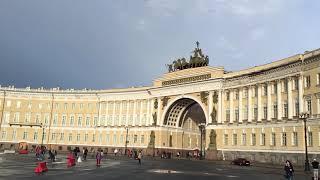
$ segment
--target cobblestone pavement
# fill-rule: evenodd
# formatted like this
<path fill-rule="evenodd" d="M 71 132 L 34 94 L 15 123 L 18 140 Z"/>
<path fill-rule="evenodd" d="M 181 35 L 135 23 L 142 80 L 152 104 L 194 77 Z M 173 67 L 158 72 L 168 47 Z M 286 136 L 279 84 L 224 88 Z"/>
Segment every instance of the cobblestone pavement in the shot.
<path fill-rule="evenodd" d="M 231 165 L 227 162 L 219 161 L 212 161 L 177 159 L 156 159 L 145 157 L 142 161 L 142 165 L 140 166 L 137 161 L 126 157 L 117 157 L 109 156 L 102 160 L 102 164 L 101 167 L 96 167 L 95 163 L 95 159 L 90 158 L 86 161 L 84 161 L 71 168 L 67 168 L 65 156 L 58 156 L 57 162 L 52 163 L 48 161 L 48 172 L 38 175 L 34 173 L 34 169 L 37 163 L 36 159 L 30 155 L 11 155 L 2 154 L 0 157 L 0 179 L 56 179 L 60 177 L 64 180 L 69 179 L 133 179 L 149 179 L 156 180 L 185 179 L 183 180 L 206 179 L 224 180 L 231 179 L 244 179 L 249 180 L 253 179 L 266 180 L 278 180 L 285 179 L 283 175 L 284 173 L 281 166 L 261 166 L 263 165 L 246 167 Z M 295 175 L 295 180 L 307 180 L 311 179 L 311 174 L 306 174 L 298 169 Z"/>

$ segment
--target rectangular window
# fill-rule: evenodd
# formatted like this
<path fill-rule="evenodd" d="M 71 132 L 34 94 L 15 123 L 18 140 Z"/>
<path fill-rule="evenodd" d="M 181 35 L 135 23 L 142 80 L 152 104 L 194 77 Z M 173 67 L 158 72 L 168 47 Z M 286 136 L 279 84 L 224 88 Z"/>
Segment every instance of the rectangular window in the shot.
<path fill-rule="evenodd" d="M 283 82 L 283 92 L 287 92 L 288 90 L 288 81 L 285 79 Z"/>
<path fill-rule="evenodd" d="M 64 110 L 66 111 L 68 107 L 68 104 L 66 103 L 64 103 Z"/>
<path fill-rule="evenodd" d="M 228 145 L 228 134 L 224 134 L 224 145 Z"/>
<path fill-rule="evenodd" d="M 317 76 L 317 85 L 320 85 L 320 73 L 318 73 Z"/>
<path fill-rule="evenodd" d="M 258 108 L 256 104 L 253 110 L 254 114 L 253 112 L 253 119 L 256 120 L 257 120 L 258 116 Z"/>
<path fill-rule="evenodd" d="M 277 118 L 278 114 L 278 112 L 277 103 L 275 102 L 273 106 L 273 118 Z"/>
<path fill-rule="evenodd" d="M 66 115 L 63 115 L 62 118 L 62 126 L 66 126 Z"/>
<path fill-rule="evenodd" d="M 96 115 L 94 118 L 94 126 L 97 126 L 98 121 L 98 117 Z"/>
<path fill-rule="evenodd" d="M 81 141 L 80 140 L 80 134 L 78 132 L 77 137 L 77 142 Z"/>
<path fill-rule="evenodd" d="M 104 115 L 102 115 L 100 119 L 100 126 L 105 126 L 106 116 Z"/>
<path fill-rule="evenodd" d="M 236 147 L 237 143 L 237 134 L 233 134 L 233 145 L 235 145 Z"/>
<path fill-rule="evenodd" d="M 276 146 L 276 134 L 275 133 L 271 133 L 271 135 L 270 142 L 271 140 L 270 145 L 272 146 Z"/>
<path fill-rule="evenodd" d="M 298 146 L 298 133 L 297 132 L 293 132 L 292 135 L 292 145 L 294 146 Z"/>
<path fill-rule="evenodd" d="M 88 134 L 86 132 L 84 139 L 85 142 L 89 141 L 88 140 Z"/>
<path fill-rule="evenodd" d="M 248 119 L 248 108 L 246 105 L 243 109 L 243 117 L 244 119 Z"/>
<path fill-rule="evenodd" d="M 243 133 L 242 136 L 242 145 L 245 146 L 246 144 L 246 133 Z"/>
<path fill-rule="evenodd" d="M 86 118 L 86 125 L 87 127 L 90 126 L 90 117 L 88 115 Z"/>
<path fill-rule="evenodd" d="M 107 125 L 110 126 L 112 125 L 112 116 L 110 115 L 106 118 L 108 118 Z"/>
<path fill-rule="evenodd" d="M 64 139 L 64 133 L 60 133 L 60 141 L 63 141 Z"/>
<path fill-rule="evenodd" d="M 288 105 L 289 104 L 285 103 L 283 105 L 283 117 L 287 118 L 288 116 Z"/>
<path fill-rule="evenodd" d="M 49 115 L 45 115 L 45 119 L 44 120 L 46 125 L 49 125 Z"/>
<path fill-rule="evenodd" d="M 70 143 L 72 140 L 72 133 L 69 133 L 69 136 L 68 139 Z"/>
<path fill-rule="evenodd" d="M 141 135 L 141 144 L 144 144 L 144 135 Z"/>
<path fill-rule="evenodd" d="M 266 104 L 263 108 L 263 119 L 267 119 L 267 112 L 268 110 Z"/>
<path fill-rule="evenodd" d="M 277 88 L 277 84 L 275 82 L 273 85 L 273 94 L 277 94 L 277 90 L 278 92 Z"/>
<path fill-rule="evenodd" d="M 299 114 L 299 101 L 298 98 L 295 102 L 295 116 L 297 116 L 298 118 Z"/>
<path fill-rule="evenodd" d="M 282 135 L 282 141 L 281 145 L 283 146 L 287 146 L 287 136 L 285 132 L 283 132 Z"/>
<path fill-rule="evenodd" d="M 235 121 L 238 122 L 239 120 L 239 110 L 237 108 L 235 111 Z"/>
<path fill-rule="evenodd" d="M 51 136 L 52 134 L 51 140 L 55 140 L 56 138 L 56 133 L 52 133 Z"/>
<path fill-rule="evenodd" d="M 260 141 L 260 145 L 263 146 L 265 146 L 265 133 L 261 133 L 261 134 L 260 138 L 261 137 Z"/>
<path fill-rule="evenodd" d="M 251 145 L 254 146 L 256 145 L 256 135 L 257 134 L 253 133 L 251 135 Z"/>
<path fill-rule="evenodd" d="M 53 124 L 53 126 L 57 126 L 58 119 L 58 115 L 54 115 Z"/>
<path fill-rule="evenodd" d="M 17 101 L 17 105 L 16 107 L 18 110 L 21 106 L 21 102 L 19 101 Z"/>
<path fill-rule="evenodd" d="M 13 121 L 15 122 L 19 122 L 19 117 L 20 113 L 18 112 L 17 111 L 14 115 L 14 117 Z"/>
<path fill-rule="evenodd" d="M 228 108 L 226 111 L 226 121 L 229 122 L 230 120 L 230 110 Z"/>
<path fill-rule="evenodd" d="M 122 144 L 124 140 L 123 141 L 124 137 L 121 133 L 119 143 L 121 143 Z"/>
<path fill-rule="evenodd" d="M 36 114 L 35 123 L 38 124 L 40 123 L 40 114 Z"/>
<path fill-rule="evenodd" d="M 113 143 L 116 144 L 117 144 L 117 137 L 114 133 L 113 138 Z"/>
<path fill-rule="evenodd" d="M 299 83 L 299 79 L 298 78 L 294 78 L 294 90 L 298 90 Z"/>
<path fill-rule="evenodd" d="M 34 141 L 37 141 L 38 137 L 38 132 L 34 132 Z"/>
<path fill-rule="evenodd" d="M 28 112 L 25 116 L 25 122 L 28 123 L 29 123 L 31 118 L 31 114 L 29 113 Z"/>
<path fill-rule="evenodd" d="M 3 140 L 7 139 L 6 138 L 6 131 L 2 131 L 1 138 Z"/>
<path fill-rule="evenodd" d="M 226 100 L 229 101 L 230 97 L 230 92 L 226 92 Z"/>
<path fill-rule="evenodd" d="M 72 116 L 74 115 L 70 116 L 70 126 L 73 126 L 74 124 L 74 116 Z"/>
<path fill-rule="evenodd" d="M 12 134 L 12 140 L 16 140 L 16 136 L 17 132 L 15 129 Z"/>
<path fill-rule="evenodd" d="M 138 136 L 136 135 L 134 135 L 134 143 L 137 143 Z"/>
<path fill-rule="evenodd" d="M 93 134 L 92 137 L 92 142 L 95 142 L 95 134 Z"/>
<path fill-rule="evenodd" d="M 235 99 L 238 100 L 239 98 L 239 91 L 237 89 L 235 92 Z"/>
<path fill-rule="evenodd" d="M 305 76 L 305 88 L 309 88 L 311 85 L 311 83 L 310 76 Z"/>
<path fill-rule="evenodd" d="M 311 116 L 312 112 L 312 104 L 311 99 L 310 99 L 306 101 L 307 103 L 307 110 Z"/>
<path fill-rule="evenodd" d="M 78 126 L 82 126 L 82 116 L 78 116 Z"/>
<path fill-rule="evenodd" d="M 28 132 L 24 132 L 23 134 L 23 138 L 24 140 L 28 139 Z"/>
<path fill-rule="evenodd" d="M 248 96 L 248 89 L 244 88 L 246 89 L 243 89 L 243 98 L 247 98 Z"/>
<path fill-rule="evenodd" d="M 106 134 L 106 143 L 109 143 L 110 141 L 110 134 Z"/>
<path fill-rule="evenodd" d="M 263 87 L 263 95 L 266 96 L 267 96 L 267 90 L 268 92 L 267 88 L 267 84 L 264 84 Z"/>
<path fill-rule="evenodd" d="M 308 132 L 307 135 L 307 145 L 309 146 L 313 146 L 313 137 L 312 132 Z"/>

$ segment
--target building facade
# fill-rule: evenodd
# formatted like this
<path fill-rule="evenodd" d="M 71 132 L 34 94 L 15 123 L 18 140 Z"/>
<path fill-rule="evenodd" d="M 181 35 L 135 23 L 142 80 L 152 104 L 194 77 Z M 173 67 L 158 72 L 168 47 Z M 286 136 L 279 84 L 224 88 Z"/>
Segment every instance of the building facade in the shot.
<path fill-rule="evenodd" d="M 226 72 L 223 67 L 200 66 L 196 67 L 182 68 L 170 66 L 169 71 L 154 81 L 152 86 L 135 88 L 104 90 L 43 89 L 0 87 L 0 149 L 16 149 L 19 142 L 27 142 L 30 146 L 43 144 L 51 148 L 63 151 L 77 147 L 87 147 L 91 151 L 101 148 L 105 151 L 112 152 L 114 148 L 123 149 L 142 149 L 147 155 L 164 151 L 174 152 L 179 151 L 183 152 L 204 149 L 207 157 L 229 160 L 238 157 L 246 157 L 253 161 L 280 163 L 288 159 L 294 162 L 304 164 L 304 129 L 303 122 L 298 115 L 303 112 L 309 112 L 310 116 L 307 120 L 307 142 L 310 158 L 320 157 L 320 50 L 314 50 L 259 66 L 235 72 Z M 190 60 L 203 56 L 198 46 Z"/>

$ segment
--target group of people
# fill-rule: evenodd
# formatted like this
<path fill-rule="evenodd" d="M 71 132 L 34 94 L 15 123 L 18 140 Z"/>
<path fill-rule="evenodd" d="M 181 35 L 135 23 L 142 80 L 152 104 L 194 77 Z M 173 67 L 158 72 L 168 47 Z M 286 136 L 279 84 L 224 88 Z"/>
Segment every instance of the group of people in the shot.
<path fill-rule="evenodd" d="M 284 169 L 285 173 L 285 176 L 287 180 L 293 180 L 294 173 L 294 169 L 292 164 L 288 159 L 285 163 Z M 315 159 L 314 159 L 311 164 L 313 169 L 313 178 L 314 180 L 318 180 L 319 176 L 318 173 L 319 175 L 319 162 Z"/>

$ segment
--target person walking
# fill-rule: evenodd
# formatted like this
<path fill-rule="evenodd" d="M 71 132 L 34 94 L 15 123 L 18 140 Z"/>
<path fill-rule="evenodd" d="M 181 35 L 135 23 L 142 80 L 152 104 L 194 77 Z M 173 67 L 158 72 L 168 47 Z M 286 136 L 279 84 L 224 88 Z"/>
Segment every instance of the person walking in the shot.
<path fill-rule="evenodd" d="M 318 180 L 319 177 L 318 173 L 319 175 L 319 163 L 318 160 L 317 162 L 315 158 L 312 163 L 311 162 L 313 169 L 313 176 L 314 180 Z"/>
<path fill-rule="evenodd" d="M 288 180 L 293 180 L 293 176 L 294 170 L 292 165 L 290 161 L 288 159 L 285 163 L 285 167 L 284 168 L 285 172 L 285 176 L 287 179 Z"/>
<path fill-rule="evenodd" d="M 140 150 L 137 157 L 139 164 L 140 166 L 141 164 L 141 162 L 142 154 Z"/>
<path fill-rule="evenodd" d="M 88 153 L 88 149 L 86 148 L 85 148 L 83 154 L 83 158 L 85 161 Z"/>
<path fill-rule="evenodd" d="M 96 154 L 96 165 L 99 166 L 101 165 L 101 158 L 102 160 L 101 152 L 98 150 Z"/>

